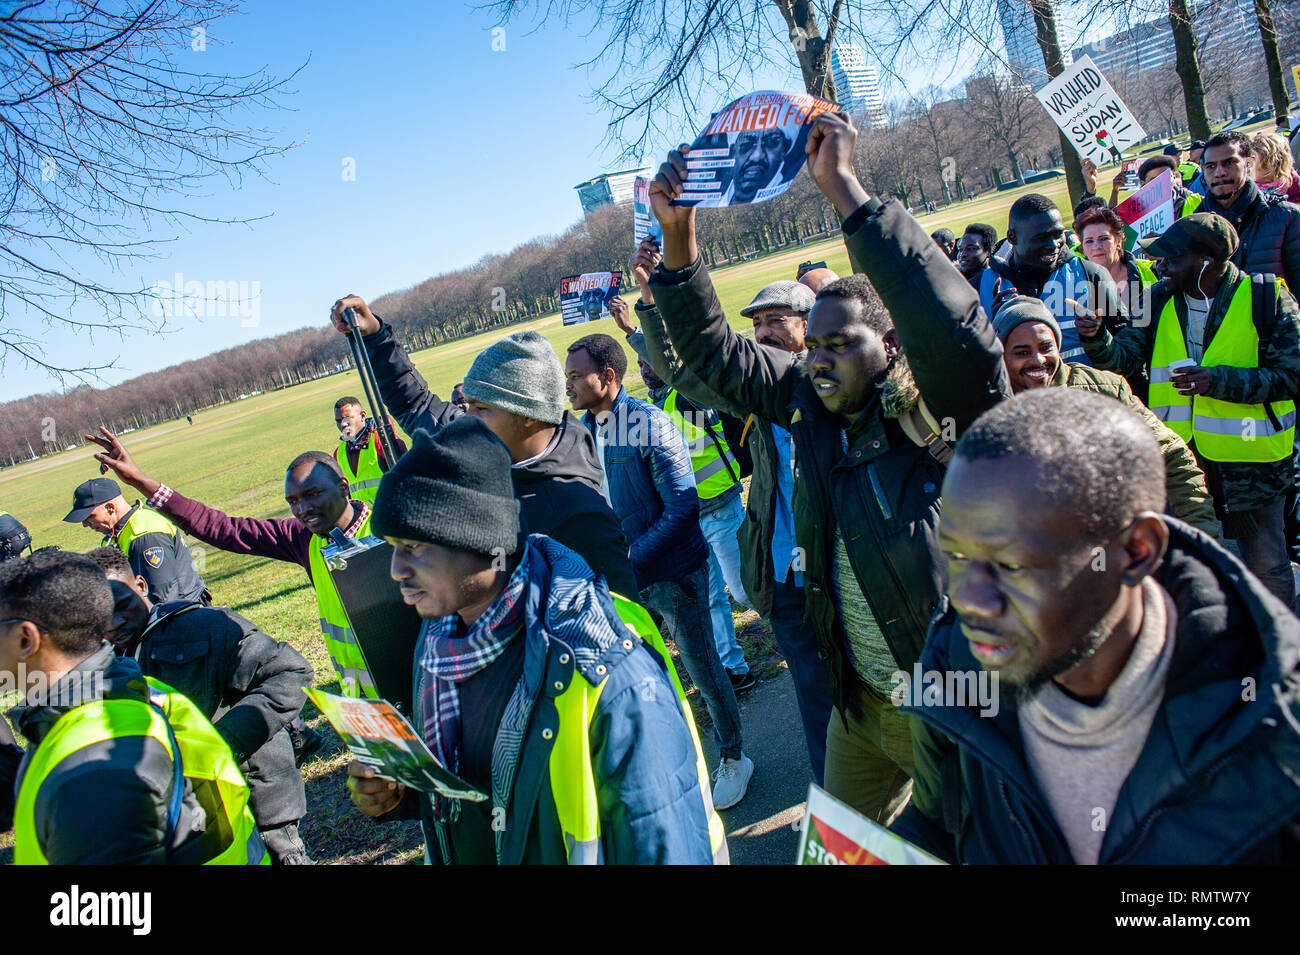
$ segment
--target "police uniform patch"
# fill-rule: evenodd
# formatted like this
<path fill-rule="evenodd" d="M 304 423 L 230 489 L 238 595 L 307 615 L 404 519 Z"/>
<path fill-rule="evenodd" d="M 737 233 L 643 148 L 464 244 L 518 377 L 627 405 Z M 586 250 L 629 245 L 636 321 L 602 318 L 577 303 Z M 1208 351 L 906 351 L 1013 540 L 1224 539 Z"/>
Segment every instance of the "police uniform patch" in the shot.
<path fill-rule="evenodd" d="M 161 547 L 150 547 L 145 550 L 143 554 L 144 559 L 151 567 L 156 568 L 160 566 L 164 558 L 164 549 Z"/>

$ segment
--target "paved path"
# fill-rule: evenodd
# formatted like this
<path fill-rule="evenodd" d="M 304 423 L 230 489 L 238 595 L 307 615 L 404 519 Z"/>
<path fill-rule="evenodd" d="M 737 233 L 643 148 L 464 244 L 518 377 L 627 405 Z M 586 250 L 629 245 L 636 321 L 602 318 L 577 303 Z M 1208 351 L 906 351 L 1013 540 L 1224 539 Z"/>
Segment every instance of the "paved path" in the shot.
<path fill-rule="evenodd" d="M 755 770 L 745 797 L 737 806 L 721 813 L 727 831 L 731 862 L 740 865 L 790 865 L 796 860 L 799 832 L 794 825 L 802 816 L 809 784 L 812 779 L 791 676 L 787 669 L 782 669 L 778 678 L 766 680 L 739 698 L 746 754 L 755 762 Z M 717 766 L 717 750 L 710 731 L 702 741 L 709 767 Z"/>

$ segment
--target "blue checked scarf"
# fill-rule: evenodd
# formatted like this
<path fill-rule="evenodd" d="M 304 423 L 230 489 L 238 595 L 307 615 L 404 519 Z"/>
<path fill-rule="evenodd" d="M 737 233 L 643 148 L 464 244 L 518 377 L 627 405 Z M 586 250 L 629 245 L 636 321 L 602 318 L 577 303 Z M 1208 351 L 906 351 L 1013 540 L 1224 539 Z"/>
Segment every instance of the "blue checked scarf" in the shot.
<path fill-rule="evenodd" d="M 524 620 L 524 604 L 522 600 L 528 575 L 526 558 L 521 560 L 502 592 L 464 636 L 456 636 L 461 619 L 455 614 L 429 621 L 425 626 L 421 668 L 435 678 L 426 682 L 423 691 L 424 736 L 434 755 L 455 774 L 461 774 L 461 723 L 459 683 L 481 672 L 499 657 L 514 639 L 522 633 Z"/>

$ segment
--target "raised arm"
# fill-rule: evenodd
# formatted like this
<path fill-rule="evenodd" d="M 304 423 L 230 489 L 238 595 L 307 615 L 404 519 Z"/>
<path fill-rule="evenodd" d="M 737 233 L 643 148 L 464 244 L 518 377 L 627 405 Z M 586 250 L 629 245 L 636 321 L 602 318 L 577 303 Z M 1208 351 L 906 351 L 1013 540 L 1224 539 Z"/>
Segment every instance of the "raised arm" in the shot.
<path fill-rule="evenodd" d="M 349 335 L 344 310 L 351 307 L 384 404 L 408 435 L 421 428 L 432 431 L 461 414 L 460 409 L 434 394 L 395 338 L 392 327 L 373 314 L 360 296 L 348 295 L 336 301 L 331 310 L 331 322 L 341 334 Z"/>
<path fill-rule="evenodd" d="M 867 194 L 851 167 L 857 132 L 845 118 L 823 113 L 808 138 L 808 173 L 842 218 L 845 241 L 854 270 L 867 276 L 892 318 L 924 403 L 937 418 L 952 418 L 959 435 L 980 414 L 1012 393 L 1002 358 L 1002 348 L 968 281 L 928 236 L 924 228 L 895 200 L 883 203 Z"/>
<path fill-rule="evenodd" d="M 234 553 L 254 555 L 296 563 L 308 568 L 311 533 L 300 521 L 292 519 L 261 519 L 232 517 L 217 509 L 185 497 L 169 488 L 161 495 L 162 483 L 146 474 L 134 460 L 118 438 L 101 425 L 102 437 L 84 436 L 106 449 L 93 455 L 97 461 L 114 471 L 117 477 L 155 502 L 156 509 L 168 517 L 186 533 L 211 546 Z"/>

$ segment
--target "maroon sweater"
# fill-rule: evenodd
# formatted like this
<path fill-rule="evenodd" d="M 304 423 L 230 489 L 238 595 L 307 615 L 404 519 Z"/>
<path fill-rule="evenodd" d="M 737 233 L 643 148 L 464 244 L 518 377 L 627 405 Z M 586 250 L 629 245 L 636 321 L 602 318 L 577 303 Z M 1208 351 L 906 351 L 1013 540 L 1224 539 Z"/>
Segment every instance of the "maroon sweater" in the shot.
<path fill-rule="evenodd" d="M 313 535 L 297 518 L 280 518 L 260 519 L 232 516 L 182 495 L 173 489 L 170 498 L 158 508 L 188 534 L 209 545 L 233 553 L 253 555 L 295 563 L 305 569 L 310 577 L 310 548 Z M 367 505 L 358 501 L 351 501 L 354 517 L 345 531 L 346 536 L 353 537 L 368 512 Z"/>

